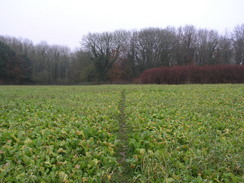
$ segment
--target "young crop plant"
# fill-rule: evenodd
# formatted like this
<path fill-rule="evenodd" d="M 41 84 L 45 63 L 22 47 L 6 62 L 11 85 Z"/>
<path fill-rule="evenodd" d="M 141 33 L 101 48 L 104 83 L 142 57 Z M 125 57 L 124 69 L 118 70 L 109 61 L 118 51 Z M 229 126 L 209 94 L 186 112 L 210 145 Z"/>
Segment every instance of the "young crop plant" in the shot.
<path fill-rule="evenodd" d="M 0 182 L 80 182 L 109 181 L 113 175 L 113 172 L 119 167 L 115 154 L 115 148 L 117 144 L 117 140 L 114 131 L 117 130 L 117 120 L 113 117 L 118 115 L 117 102 L 120 94 L 117 88 L 103 87 L 86 87 L 36 86 L 32 87 L 10 86 L 0 86 L 0 111 Z"/>
<path fill-rule="evenodd" d="M 127 160 L 134 168 L 134 175 L 133 180 L 136 182 L 234 182 L 243 182 L 243 174 L 243 108 L 243 85 L 190 85 L 168 86 L 147 85 L 138 87 L 138 90 L 127 91 L 127 112 L 128 123 L 132 127 L 133 131 L 130 135 L 129 142 L 129 146 L 132 156 Z"/>
<path fill-rule="evenodd" d="M 79 182 L 205 182 L 230 182 L 236 183 L 243 182 L 243 169 L 244 137 L 243 128 L 244 84 L 217 84 L 215 85 L 112 85 L 88 86 L 0 86 L 0 183 L 5 182 L 62 182 L 66 183 Z"/>

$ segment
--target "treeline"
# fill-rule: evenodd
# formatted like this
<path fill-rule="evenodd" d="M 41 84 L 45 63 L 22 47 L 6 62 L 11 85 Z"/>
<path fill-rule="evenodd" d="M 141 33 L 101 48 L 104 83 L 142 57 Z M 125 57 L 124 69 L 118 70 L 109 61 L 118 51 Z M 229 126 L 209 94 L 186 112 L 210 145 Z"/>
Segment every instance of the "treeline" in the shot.
<path fill-rule="evenodd" d="M 41 84 L 76 84 L 86 82 L 112 82 L 116 83 L 123 82 L 132 82 L 134 78 L 138 78 L 143 71 L 153 68 L 164 67 L 172 67 L 190 65 L 196 66 L 229 64 L 236 65 L 242 65 L 244 62 L 244 24 L 235 27 L 232 32 L 221 36 L 217 31 L 204 29 L 198 29 L 191 25 L 177 28 L 173 27 L 162 28 L 149 28 L 136 31 L 131 31 L 121 30 L 112 32 L 94 33 L 89 33 L 82 38 L 81 44 L 81 48 L 71 52 L 69 48 L 64 46 L 50 45 L 44 42 L 37 44 L 33 44 L 31 40 L 14 38 L 12 37 L 0 36 L 0 83 L 9 84 L 20 84 L 24 83 Z"/>

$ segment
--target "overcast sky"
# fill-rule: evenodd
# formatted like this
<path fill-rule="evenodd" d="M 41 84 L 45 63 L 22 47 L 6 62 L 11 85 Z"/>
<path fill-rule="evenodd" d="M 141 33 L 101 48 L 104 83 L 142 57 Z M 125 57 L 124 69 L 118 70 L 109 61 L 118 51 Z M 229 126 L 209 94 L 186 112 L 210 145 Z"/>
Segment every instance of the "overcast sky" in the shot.
<path fill-rule="evenodd" d="M 226 30 L 230 31 L 237 25 L 244 24 L 244 0 L 0 0 L 0 35 L 5 35 L 30 39 L 35 43 L 42 41 L 46 41 L 51 44 L 65 45 L 73 49 L 80 46 L 80 42 L 83 36 L 90 32 L 96 32 L 111 31 L 119 29 L 133 30 L 134 29 L 138 30 L 143 28 L 152 27 L 159 27 L 163 28 L 169 26 L 173 26 L 178 27 L 190 24 L 200 28 L 214 29 L 223 34 Z"/>

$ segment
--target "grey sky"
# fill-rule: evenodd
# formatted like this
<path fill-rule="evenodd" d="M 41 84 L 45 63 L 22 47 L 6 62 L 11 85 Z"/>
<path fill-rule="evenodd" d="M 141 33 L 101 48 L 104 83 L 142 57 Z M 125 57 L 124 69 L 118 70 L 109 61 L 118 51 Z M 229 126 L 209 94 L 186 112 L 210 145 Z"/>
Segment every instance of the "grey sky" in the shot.
<path fill-rule="evenodd" d="M 173 26 L 178 27 L 190 24 L 200 28 L 214 29 L 223 34 L 226 30 L 230 31 L 237 25 L 244 24 L 244 0 L 0 0 L 0 35 L 5 35 L 30 39 L 35 43 L 45 40 L 50 44 L 66 45 L 73 49 L 80 46 L 81 37 L 89 32 L 96 32 L 111 31 L 119 29 L 124 29 L 128 30 L 139 29 L 150 27 L 159 27 L 163 28 L 167 26 Z"/>

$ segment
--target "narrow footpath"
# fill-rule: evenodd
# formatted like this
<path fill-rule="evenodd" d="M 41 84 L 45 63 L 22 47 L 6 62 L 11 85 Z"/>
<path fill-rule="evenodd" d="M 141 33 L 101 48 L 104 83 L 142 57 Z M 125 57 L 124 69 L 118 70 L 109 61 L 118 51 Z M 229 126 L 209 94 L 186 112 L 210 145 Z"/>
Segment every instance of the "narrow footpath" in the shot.
<path fill-rule="evenodd" d="M 117 150 L 117 158 L 119 165 L 120 163 L 121 170 L 118 171 L 114 177 L 113 181 L 116 182 L 125 183 L 130 182 L 131 178 L 132 178 L 131 174 L 131 170 L 129 165 L 126 161 L 127 156 L 128 158 L 129 148 L 128 135 L 130 130 L 127 125 L 126 122 L 126 116 L 125 112 L 126 104 L 126 96 L 125 91 L 124 89 L 121 93 L 121 96 L 118 107 L 120 112 L 118 118 L 119 127 L 118 134 L 118 139 L 120 142 L 120 144 Z"/>

